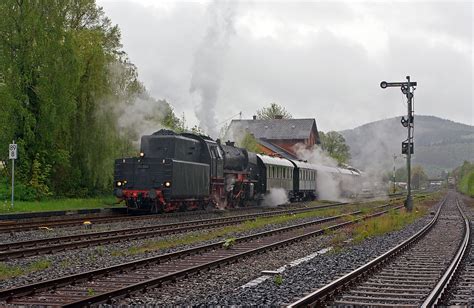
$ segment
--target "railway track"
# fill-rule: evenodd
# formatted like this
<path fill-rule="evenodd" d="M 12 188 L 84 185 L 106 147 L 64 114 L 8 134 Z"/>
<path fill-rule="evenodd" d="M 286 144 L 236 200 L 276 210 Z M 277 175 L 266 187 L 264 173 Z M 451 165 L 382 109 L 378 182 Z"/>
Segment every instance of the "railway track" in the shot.
<path fill-rule="evenodd" d="M 293 226 L 281 228 L 235 239 L 234 243 L 228 250 L 224 246 L 225 241 L 184 250 L 83 273 L 0 291 L 0 298 L 4 305 L 8 304 L 14 306 L 39 305 L 71 307 L 79 307 L 91 305 L 97 303 L 111 302 L 113 298 L 119 298 L 135 292 L 141 292 L 169 281 L 173 282 L 180 278 L 211 268 L 238 261 L 241 258 L 268 250 L 285 246 L 312 236 L 322 235 L 328 230 L 333 230 L 354 224 L 368 218 L 382 215 L 393 209 L 399 209 L 403 206 L 383 206 L 389 208 L 365 215 L 360 211 L 326 218 Z"/>
<path fill-rule="evenodd" d="M 283 210 L 276 210 L 251 214 L 237 215 L 220 218 L 196 220 L 150 226 L 146 227 L 130 228 L 111 231 L 95 232 L 35 240 L 15 242 L 0 244 L 0 261 L 13 258 L 24 257 L 52 253 L 67 250 L 123 241 L 150 238 L 163 235 L 174 234 L 198 230 L 221 227 L 241 223 L 255 218 L 268 217 L 290 214 L 302 213 L 322 209 L 336 207 L 348 204 L 346 203 L 334 203 L 323 205 L 293 209 Z"/>
<path fill-rule="evenodd" d="M 96 224 L 102 224 L 120 222 L 126 217 L 127 221 L 137 221 L 141 220 L 188 216 L 200 214 L 219 213 L 224 213 L 223 211 L 217 210 L 205 211 L 181 212 L 158 214 L 148 214 L 135 216 L 115 214 L 116 215 L 92 216 L 85 216 L 83 215 L 79 217 L 75 216 L 71 217 L 67 216 L 63 217 L 54 217 L 53 219 L 49 219 L 13 220 L 0 220 L 0 233 L 7 233 L 36 230 L 41 227 L 57 228 L 74 226 L 78 226 L 82 225 L 84 221 L 88 221 L 95 225 Z M 238 208 L 225 210 L 228 212 L 233 212 L 255 210 L 262 210 L 262 207 L 248 207 L 244 208 Z M 400 194 L 392 194 L 388 196 L 393 200 L 400 199 Z M 295 207 L 294 204 L 280 206 L 283 208 Z"/>
<path fill-rule="evenodd" d="M 470 244 L 468 245 L 469 251 L 465 253 L 465 255 L 458 267 L 456 273 L 450 281 L 448 286 L 448 290 L 444 293 L 440 301 L 441 305 L 446 306 L 458 306 L 474 307 L 474 251 L 473 247 L 474 241 L 474 237 L 472 233 L 472 229 L 474 225 L 472 218 L 474 218 L 474 210 L 471 210 L 471 225 Z M 460 198 L 461 205 L 465 205 Z"/>
<path fill-rule="evenodd" d="M 465 253 L 468 249 L 470 226 L 469 221 L 458 204 L 454 193 L 450 192 L 442 203 L 431 222 L 416 234 L 396 247 L 359 268 L 289 305 L 289 307 L 353 306 L 364 306 L 387 307 L 391 306 L 404 307 L 431 307 L 438 304 L 446 290 L 448 283 L 453 277 Z"/>
<path fill-rule="evenodd" d="M 84 221 L 90 221 L 93 225 L 98 224 L 105 224 L 109 223 L 122 222 L 125 218 L 131 222 L 135 221 L 152 220 L 173 218 L 191 216 L 195 216 L 201 214 L 222 214 L 230 212 L 253 211 L 261 211 L 267 209 L 268 211 L 279 210 L 276 208 L 250 207 L 243 208 L 236 208 L 228 209 L 225 211 L 219 210 L 205 211 L 201 210 L 189 212 L 179 212 L 159 214 L 127 215 L 121 215 L 117 214 L 113 215 L 99 216 L 64 217 L 61 219 L 57 218 L 50 220 L 35 220 L 31 221 L 17 220 L 10 220 L 0 221 L 0 233 L 9 233 L 13 232 L 37 230 L 42 227 L 57 228 L 75 226 L 81 226 Z M 293 208 L 305 207 L 308 202 L 304 202 L 296 205 L 295 204 L 283 205 L 279 206 L 278 208 L 288 209 Z M 396 200 L 400 198 L 395 198 L 392 200 Z"/>

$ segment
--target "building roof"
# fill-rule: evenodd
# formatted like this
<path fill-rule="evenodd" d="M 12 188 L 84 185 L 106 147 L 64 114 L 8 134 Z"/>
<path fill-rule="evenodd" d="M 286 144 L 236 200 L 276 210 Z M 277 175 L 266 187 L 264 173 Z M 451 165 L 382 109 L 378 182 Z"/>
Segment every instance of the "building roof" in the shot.
<path fill-rule="evenodd" d="M 277 139 L 281 140 L 286 139 L 308 139 L 313 128 L 317 131 L 315 119 L 272 119 L 270 120 L 232 120 L 229 126 L 229 130 L 238 131 L 243 131 L 247 130 L 248 132 L 253 134 L 255 138 L 262 139 L 276 140 Z"/>
<path fill-rule="evenodd" d="M 263 139 L 257 139 L 257 142 L 261 145 L 267 148 L 277 154 L 280 155 L 285 158 L 290 159 L 296 159 L 298 158 L 294 155 L 288 152 L 277 145 Z"/>

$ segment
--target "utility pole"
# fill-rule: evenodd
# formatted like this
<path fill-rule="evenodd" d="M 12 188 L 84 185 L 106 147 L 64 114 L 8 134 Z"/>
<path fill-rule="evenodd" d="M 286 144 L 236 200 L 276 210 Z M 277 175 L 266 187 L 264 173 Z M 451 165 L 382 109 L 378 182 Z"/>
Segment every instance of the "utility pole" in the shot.
<path fill-rule="evenodd" d="M 393 184 L 393 193 L 397 192 L 396 191 L 396 161 L 397 155 L 395 154 L 393 154 L 393 172 L 392 176 Z"/>
<path fill-rule="evenodd" d="M 413 82 L 410 80 L 410 76 L 406 76 L 407 82 L 390 82 L 382 81 L 380 84 L 381 88 L 394 87 L 400 87 L 403 94 L 405 94 L 407 98 L 407 119 L 404 117 L 402 117 L 401 122 L 402 126 L 407 127 L 407 139 L 402 142 L 402 154 L 406 154 L 407 162 L 407 197 L 405 202 L 405 206 L 408 211 L 412 211 L 413 207 L 413 201 L 411 191 L 411 155 L 414 154 L 413 132 L 414 126 L 413 96 L 413 92 L 416 86 L 417 86 L 417 82 Z"/>

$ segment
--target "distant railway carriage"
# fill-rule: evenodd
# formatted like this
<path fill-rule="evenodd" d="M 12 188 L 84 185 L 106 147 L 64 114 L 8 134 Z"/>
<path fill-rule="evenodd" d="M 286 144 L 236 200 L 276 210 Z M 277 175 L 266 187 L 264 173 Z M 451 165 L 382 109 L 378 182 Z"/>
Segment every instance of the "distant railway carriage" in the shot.
<path fill-rule="evenodd" d="M 275 189 L 284 189 L 291 201 L 315 199 L 319 172 L 328 173 L 335 177 L 351 177 L 358 176 L 353 172 L 337 168 L 318 166 L 304 162 L 253 153 L 241 148 L 235 147 L 233 143 L 222 144 L 207 137 L 188 133 L 177 134 L 167 130 L 161 130 L 151 135 L 143 136 L 141 140 L 141 151 L 139 157 L 116 159 L 115 164 L 114 180 L 115 184 L 114 192 L 117 197 L 123 199 L 129 209 L 151 212 L 167 212 L 179 210 L 191 210 L 209 207 L 229 208 L 259 204 L 267 193 Z"/>
<path fill-rule="evenodd" d="M 283 189 L 288 192 L 293 191 L 293 173 L 294 165 L 289 161 L 285 159 L 277 157 L 273 157 L 264 155 L 257 154 L 259 161 L 259 165 L 261 172 L 263 176 L 261 180 L 262 190 L 264 192 L 269 192 L 273 189 L 278 188 Z"/>
<path fill-rule="evenodd" d="M 302 161 L 288 160 L 294 165 L 293 178 L 293 192 L 290 200 L 294 201 L 307 200 L 314 200 L 317 195 L 316 190 L 317 192 L 316 182 L 317 174 L 317 170 L 315 165 Z"/>

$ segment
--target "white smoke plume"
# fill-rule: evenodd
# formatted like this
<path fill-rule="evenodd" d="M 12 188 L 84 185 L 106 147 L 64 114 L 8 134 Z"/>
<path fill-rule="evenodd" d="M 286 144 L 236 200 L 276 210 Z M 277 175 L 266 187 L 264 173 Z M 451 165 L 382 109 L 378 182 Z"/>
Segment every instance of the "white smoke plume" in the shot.
<path fill-rule="evenodd" d="M 316 189 L 319 199 L 338 201 L 343 201 L 341 189 L 341 179 L 335 178 L 332 174 L 318 171 L 316 181 L 317 185 Z M 294 147 L 295 152 L 299 158 L 308 162 L 309 163 L 321 166 L 336 167 L 338 166 L 338 162 L 329 156 L 320 148 L 316 146 L 309 150 L 304 144 L 296 144 Z"/>
<path fill-rule="evenodd" d="M 242 144 L 242 142 L 247 134 L 249 134 L 248 130 L 244 128 L 237 125 L 232 125 L 234 126 L 229 126 L 225 127 L 225 132 L 221 137 L 223 142 L 227 141 L 236 142 L 234 143 L 238 146 Z"/>
<path fill-rule="evenodd" d="M 137 97 L 133 97 L 129 103 L 125 104 L 121 107 L 121 113 L 118 124 L 120 129 L 126 133 L 130 133 L 135 136 L 134 140 L 138 142 L 141 136 L 150 134 L 163 128 L 165 128 L 161 123 L 169 110 L 169 105 L 164 101 L 156 100 L 145 95 L 142 95 Z"/>
<path fill-rule="evenodd" d="M 163 128 L 162 122 L 171 110 L 169 104 L 164 100 L 157 100 L 151 97 L 143 86 L 136 82 L 136 74 L 135 67 L 127 61 L 122 62 L 113 62 L 108 66 L 110 82 L 114 87 L 112 94 L 102 106 L 106 106 L 102 112 L 108 113 L 112 112 L 116 115 L 118 131 L 128 140 L 132 140 L 134 148 L 138 149 L 141 136 L 152 133 Z"/>
<path fill-rule="evenodd" d="M 288 203 L 288 198 L 286 190 L 282 188 L 272 188 L 274 189 L 270 189 L 270 193 L 266 195 L 265 196 L 262 205 L 266 207 L 276 207 L 280 205 Z"/>
<path fill-rule="evenodd" d="M 222 64 L 227 51 L 229 47 L 229 41 L 231 37 L 235 32 L 234 27 L 234 22 L 236 9 L 234 1 L 218 1 L 216 0 L 209 5 L 208 12 L 210 23 L 208 27 L 206 35 L 195 53 L 190 90 L 195 106 L 195 113 L 200 123 L 200 127 L 208 134 L 213 137 L 218 136 L 218 130 L 215 109 L 217 103 L 222 75 Z"/>
<path fill-rule="evenodd" d="M 337 167 L 339 162 L 332 158 L 318 146 L 314 146 L 312 149 L 308 149 L 305 144 L 297 143 L 293 148 L 297 156 L 301 159 L 313 164 L 326 166 Z"/>

